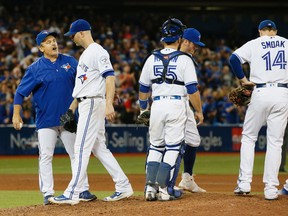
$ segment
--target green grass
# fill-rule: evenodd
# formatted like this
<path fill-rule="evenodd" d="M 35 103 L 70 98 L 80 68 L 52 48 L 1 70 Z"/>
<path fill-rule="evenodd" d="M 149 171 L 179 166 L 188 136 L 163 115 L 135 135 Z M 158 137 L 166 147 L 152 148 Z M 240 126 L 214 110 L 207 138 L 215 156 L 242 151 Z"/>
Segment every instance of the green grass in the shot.
<path fill-rule="evenodd" d="M 207 175 L 211 174 L 216 175 L 221 175 L 226 174 L 237 175 L 239 169 L 240 153 L 230 154 L 205 154 L 199 153 L 196 159 L 196 163 L 194 169 L 194 173 L 198 174 Z M 5 174 L 38 174 L 38 157 L 0 157 L 0 178 L 5 178 Z M 0 208 L 8 208 L 20 206 L 35 205 L 42 204 L 43 198 L 39 191 L 4 191 L 0 191 Z M 115 155 L 120 165 L 126 174 L 144 174 L 145 155 L 135 155 L 129 156 Z M 54 174 L 70 174 L 70 162 L 68 156 L 55 156 L 53 162 Z M 99 174 L 108 174 L 104 167 L 98 160 L 93 157 L 91 157 L 88 169 L 88 173 Z M 265 154 L 261 153 L 255 155 L 254 174 L 263 174 Z M 97 195 L 99 199 L 103 199 L 106 196 L 111 195 L 112 191 L 97 191 Z M 142 195 L 143 191 L 135 191 L 135 195 Z M 60 194 L 60 191 L 56 191 L 56 195 Z M 184 170 L 182 166 L 180 170 Z"/>
<path fill-rule="evenodd" d="M 0 157 L 0 175 L 5 174 L 38 174 L 38 158 L 33 156 L 34 157 Z M 120 165 L 127 174 L 131 173 L 132 174 L 143 174 L 145 170 L 144 171 L 145 156 L 140 154 L 139 156 L 125 157 L 122 156 L 116 157 Z M 70 161 L 68 156 L 55 156 L 53 160 L 53 170 L 54 174 L 70 174 L 71 172 L 70 165 Z M 101 174 L 107 174 L 106 170 L 100 162 L 99 160 L 94 157 L 91 157 L 89 162 L 88 169 L 88 173 Z"/>
<path fill-rule="evenodd" d="M 34 205 L 38 205 L 42 203 L 43 199 L 43 197 L 39 191 L 0 191 L 0 208 L 9 208 L 23 206 Z"/>
<path fill-rule="evenodd" d="M 197 156 L 195 165 L 194 172 L 198 174 L 237 174 L 239 169 L 239 164 L 240 158 L 239 154 L 202 154 L 200 152 Z M 5 174 L 38 174 L 38 157 L 5 157 L 1 158 L 0 156 L 0 175 Z M 125 157 L 116 155 L 116 157 L 121 167 L 122 167 L 126 174 L 143 174 L 145 170 L 144 163 L 145 165 L 145 155 L 129 156 Z M 70 162 L 68 157 L 62 156 L 55 156 L 53 162 L 53 168 L 54 174 L 67 174 L 71 173 L 70 168 Z M 107 172 L 100 162 L 95 158 L 91 156 L 88 168 L 88 173 L 101 174 L 107 174 Z M 254 170 L 254 174 L 259 174 L 263 173 L 264 163 L 264 154 L 256 154 L 255 159 Z"/>
<path fill-rule="evenodd" d="M 43 197 L 39 191 L 0 191 L 0 209 L 3 208 L 10 208 L 24 206 L 36 205 L 40 205 L 43 204 Z M 108 191 L 97 191 L 97 197 L 100 201 L 101 200 L 105 197 L 109 196 L 114 192 Z M 137 196 L 139 195 L 143 195 L 143 191 L 137 191 L 133 193 Z M 62 191 L 56 191 L 55 195 L 60 195 L 61 192 L 64 192 Z M 95 190 L 90 192 L 95 193 Z"/>

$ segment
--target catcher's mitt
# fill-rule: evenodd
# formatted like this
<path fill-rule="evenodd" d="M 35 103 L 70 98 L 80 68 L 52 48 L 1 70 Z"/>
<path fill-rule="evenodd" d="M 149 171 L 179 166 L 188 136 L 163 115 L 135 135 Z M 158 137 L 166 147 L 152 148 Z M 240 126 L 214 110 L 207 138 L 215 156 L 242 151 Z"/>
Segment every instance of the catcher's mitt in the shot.
<path fill-rule="evenodd" d="M 150 114 L 150 110 L 144 110 L 143 112 L 142 110 L 140 114 L 137 118 L 136 123 L 139 124 L 143 124 L 147 126 L 149 126 Z"/>
<path fill-rule="evenodd" d="M 250 103 L 251 95 L 253 90 L 253 86 L 241 86 L 239 87 L 234 89 L 230 92 L 229 96 L 229 100 L 234 104 L 237 106 L 245 106 L 249 104 Z"/>
<path fill-rule="evenodd" d="M 75 133 L 77 129 L 77 123 L 74 116 L 73 111 L 70 109 L 68 109 L 65 114 L 64 114 L 60 117 L 60 121 L 61 127 L 62 125 L 64 129 L 72 133 Z"/>

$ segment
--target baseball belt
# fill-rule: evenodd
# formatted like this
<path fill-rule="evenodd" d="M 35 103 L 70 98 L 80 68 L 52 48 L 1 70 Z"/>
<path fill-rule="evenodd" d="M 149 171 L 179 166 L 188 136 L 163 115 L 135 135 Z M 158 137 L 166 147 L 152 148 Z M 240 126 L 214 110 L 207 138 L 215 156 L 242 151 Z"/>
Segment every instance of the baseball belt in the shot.
<path fill-rule="evenodd" d="M 87 96 L 76 98 L 78 102 L 79 103 L 87 99 L 99 98 L 103 98 L 105 97 L 98 95 L 100 96 L 85 97 Z"/>
<path fill-rule="evenodd" d="M 260 88 L 271 87 L 281 87 L 288 88 L 288 83 L 263 83 L 259 84 L 256 84 L 256 88 Z"/>

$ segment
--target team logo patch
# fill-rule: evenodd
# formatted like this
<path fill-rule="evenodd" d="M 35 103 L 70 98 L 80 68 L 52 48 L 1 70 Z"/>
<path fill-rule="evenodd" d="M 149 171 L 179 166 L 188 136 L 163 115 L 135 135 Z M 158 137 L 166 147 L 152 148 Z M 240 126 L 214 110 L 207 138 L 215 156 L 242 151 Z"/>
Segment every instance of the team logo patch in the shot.
<path fill-rule="evenodd" d="M 85 72 L 87 72 L 89 68 L 89 67 L 82 62 L 80 63 L 79 63 L 78 67 L 79 67 Z"/>
<path fill-rule="evenodd" d="M 102 56 L 100 59 L 101 64 L 106 65 L 104 64 L 109 64 L 110 61 L 109 60 L 107 56 Z"/>
<path fill-rule="evenodd" d="M 67 71 L 71 68 L 70 64 L 68 63 L 64 64 L 60 67 L 63 68 Z"/>
<path fill-rule="evenodd" d="M 87 77 L 86 74 L 84 74 L 78 77 L 81 81 L 82 85 L 86 79 L 87 81 Z"/>

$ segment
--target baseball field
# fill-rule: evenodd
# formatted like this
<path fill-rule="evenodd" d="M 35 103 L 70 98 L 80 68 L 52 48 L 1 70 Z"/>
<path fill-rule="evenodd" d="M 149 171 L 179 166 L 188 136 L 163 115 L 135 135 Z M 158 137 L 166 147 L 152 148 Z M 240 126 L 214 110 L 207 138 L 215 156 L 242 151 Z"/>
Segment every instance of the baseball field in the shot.
<path fill-rule="evenodd" d="M 184 196 L 180 199 L 175 201 L 162 202 L 158 201 L 154 202 L 148 202 L 143 199 L 143 190 L 145 182 L 144 167 L 145 159 L 145 155 L 141 154 L 117 154 L 115 155 L 119 163 L 130 180 L 135 191 L 134 196 L 126 200 L 115 202 L 108 202 L 100 201 L 106 196 L 111 195 L 114 191 L 114 184 L 111 178 L 97 159 L 91 157 L 88 170 L 90 189 L 99 198 L 95 201 L 86 203 L 81 203 L 75 206 L 63 205 L 54 205 L 42 206 L 43 198 L 38 188 L 38 159 L 36 156 L 0 157 L 0 215 L 77 215 L 109 215 L 143 215 L 147 216 L 152 215 L 234 215 L 287 215 L 287 210 L 288 196 L 280 196 L 278 200 L 274 201 L 264 201 L 262 177 L 265 156 L 262 152 L 256 154 L 254 166 L 254 173 L 252 185 L 252 193 L 243 197 L 234 195 L 233 190 L 236 185 L 237 176 L 239 167 L 239 153 L 198 153 L 194 173 L 196 174 L 195 179 L 198 185 L 207 190 L 207 193 L 200 194 L 185 192 Z M 71 177 L 69 160 L 67 156 L 55 156 L 53 162 L 56 196 L 61 194 L 66 187 Z M 287 173 L 279 173 L 280 187 L 288 177 Z M 180 175 L 177 180 L 180 181 Z"/>

